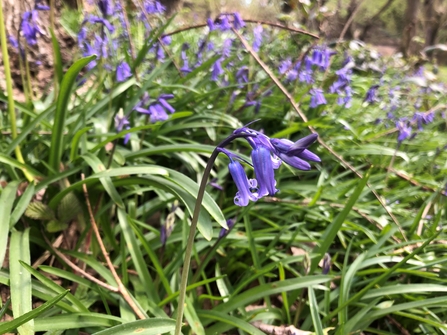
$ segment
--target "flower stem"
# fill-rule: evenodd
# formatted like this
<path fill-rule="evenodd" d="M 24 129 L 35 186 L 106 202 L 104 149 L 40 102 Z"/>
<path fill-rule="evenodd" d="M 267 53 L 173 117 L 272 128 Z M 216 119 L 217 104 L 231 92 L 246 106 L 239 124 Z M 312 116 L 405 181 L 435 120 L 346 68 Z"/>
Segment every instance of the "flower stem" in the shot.
<path fill-rule="evenodd" d="M 186 246 L 184 263 L 182 271 L 181 280 L 179 290 L 176 324 L 174 335 L 180 335 L 181 333 L 187 285 L 188 285 L 188 278 L 195 235 L 197 228 L 198 219 L 205 190 L 213 165 L 219 153 L 219 148 L 224 147 L 235 139 L 238 138 L 245 138 L 255 136 L 252 134 L 239 133 L 241 134 L 233 134 L 228 137 L 219 144 L 216 147 L 212 153 L 207 163 L 200 185 L 196 201 Z"/>
<path fill-rule="evenodd" d="M 13 92 L 11 74 L 7 44 L 5 22 L 3 12 L 3 2 L 4 1 L 0 0 L 0 37 L 3 59 L 4 68 L 4 72 L 6 80 L 6 86 L 8 98 L 8 110 L 9 114 L 11 131 L 11 136 L 14 140 L 17 136 L 16 120 L 14 99 L 13 96 Z M 23 164 L 25 163 L 19 146 L 18 144 L 15 148 L 16 157 L 19 162 Z M 23 172 L 26 177 L 30 182 L 34 180 L 33 176 L 24 169 Z"/>

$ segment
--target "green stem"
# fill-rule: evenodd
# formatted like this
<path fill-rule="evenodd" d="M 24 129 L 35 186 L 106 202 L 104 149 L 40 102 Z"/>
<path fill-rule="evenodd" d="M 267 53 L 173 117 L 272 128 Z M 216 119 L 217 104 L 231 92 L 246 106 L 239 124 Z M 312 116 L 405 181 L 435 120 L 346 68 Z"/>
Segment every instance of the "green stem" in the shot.
<path fill-rule="evenodd" d="M 0 38 L 3 58 L 4 70 L 6 81 L 6 86 L 8 98 L 8 109 L 11 127 L 11 134 L 13 140 L 17 137 L 16 119 L 15 112 L 15 106 L 13 96 L 13 90 L 12 83 L 11 74 L 7 44 L 5 22 L 3 12 L 3 2 L 4 1 L 0 0 Z M 15 149 L 16 159 L 21 163 L 25 164 L 19 145 L 17 145 Z M 32 182 L 35 178 L 25 170 L 23 172 L 28 180 Z"/>
<path fill-rule="evenodd" d="M 215 161 L 219 153 L 219 148 L 223 148 L 237 138 L 246 138 L 254 135 L 248 134 L 232 134 L 217 146 L 212 153 L 208 161 L 202 178 L 197 197 L 194 210 L 186 246 L 184 263 L 183 266 L 179 291 L 176 324 L 174 335 L 180 335 L 182 326 L 187 285 L 192 253 L 199 215 L 203 198 L 210 174 Z"/>

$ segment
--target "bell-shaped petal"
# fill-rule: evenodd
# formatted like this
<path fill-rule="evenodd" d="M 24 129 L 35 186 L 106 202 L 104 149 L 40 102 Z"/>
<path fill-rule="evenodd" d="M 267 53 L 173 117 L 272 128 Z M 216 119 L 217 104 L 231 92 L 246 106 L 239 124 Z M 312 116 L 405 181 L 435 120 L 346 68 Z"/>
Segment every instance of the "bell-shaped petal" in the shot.
<path fill-rule="evenodd" d="M 229 164 L 229 171 L 235 183 L 238 190 L 234 199 L 234 203 L 238 206 L 247 206 L 250 200 L 257 201 L 258 197 L 257 188 L 257 183 L 255 179 L 248 180 L 247 176 L 244 169 L 241 164 L 237 161 L 231 160 Z"/>
<path fill-rule="evenodd" d="M 306 171 L 311 169 L 311 167 L 309 163 L 295 156 L 289 156 L 285 154 L 280 153 L 279 156 L 284 162 L 298 169 Z"/>
<path fill-rule="evenodd" d="M 274 174 L 274 170 L 270 151 L 263 146 L 259 146 L 253 150 L 251 155 L 256 178 L 259 184 L 259 196 L 274 195 L 278 191 L 276 188 L 276 182 Z"/>

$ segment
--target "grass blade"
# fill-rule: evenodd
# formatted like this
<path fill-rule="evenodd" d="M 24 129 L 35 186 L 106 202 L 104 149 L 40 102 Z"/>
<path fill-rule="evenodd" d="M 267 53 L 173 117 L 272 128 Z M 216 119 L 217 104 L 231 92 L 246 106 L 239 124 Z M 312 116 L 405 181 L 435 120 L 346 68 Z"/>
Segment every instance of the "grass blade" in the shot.
<path fill-rule="evenodd" d="M 7 233 L 10 229 L 10 217 L 12 208 L 19 184 L 19 181 L 13 181 L 8 184 L 3 190 L 0 196 L 0 231 L 2 232 L 0 235 L 0 268 L 2 267 L 6 253 L 8 237 L 10 235 Z"/>
<path fill-rule="evenodd" d="M 94 55 L 76 61 L 69 69 L 64 76 L 61 83 L 59 95 L 57 99 L 55 116 L 51 139 L 51 147 L 49 158 L 49 166 L 55 171 L 59 171 L 59 167 L 61 160 L 64 147 L 64 138 L 63 133 L 68 112 L 68 105 L 71 94 L 71 92 L 78 74 L 86 65 L 97 57 Z"/>
<path fill-rule="evenodd" d="M 31 229 L 27 228 L 24 232 L 13 231 L 11 235 L 10 246 L 10 284 L 12 307 L 13 315 L 15 319 L 24 315 L 32 310 L 32 295 L 31 274 L 23 269 L 20 263 L 22 261 L 27 264 L 30 264 L 29 233 Z M 34 335 L 34 324 L 32 320 L 30 320 L 18 327 L 19 335 Z"/>
<path fill-rule="evenodd" d="M 175 326 L 175 322 L 173 319 L 161 318 L 152 318 L 150 319 L 140 320 L 119 325 L 110 328 L 105 330 L 94 333 L 93 335 L 126 335 L 130 334 L 147 335 L 155 335 L 165 333 L 174 330 Z"/>
<path fill-rule="evenodd" d="M 63 298 L 69 291 L 68 290 L 46 302 L 37 308 L 11 321 L 3 323 L 0 323 L 0 334 L 4 334 L 12 331 L 16 329 L 25 323 L 33 319 L 53 306 Z"/>

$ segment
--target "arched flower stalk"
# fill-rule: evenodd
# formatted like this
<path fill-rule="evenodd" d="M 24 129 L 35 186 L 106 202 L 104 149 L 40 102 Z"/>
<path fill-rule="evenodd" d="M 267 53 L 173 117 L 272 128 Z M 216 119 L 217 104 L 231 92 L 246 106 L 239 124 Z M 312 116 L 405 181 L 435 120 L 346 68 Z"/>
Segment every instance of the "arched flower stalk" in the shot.
<path fill-rule="evenodd" d="M 320 162 L 320 158 L 306 148 L 316 141 L 318 134 L 309 135 L 295 142 L 285 139 L 272 139 L 258 131 L 248 128 L 249 124 L 236 130 L 228 137 L 216 146 L 207 163 L 198 192 L 188 237 L 179 291 L 175 335 L 180 335 L 181 331 L 190 263 L 199 214 L 206 186 L 214 163 L 219 153 L 226 154 L 230 161 L 229 171 L 238 189 L 234 199 L 235 204 L 239 206 L 246 206 L 250 201 L 256 201 L 266 195 L 272 195 L 277 192 L 274 172 L 283 162 L 301 170 L 308 170 L 312 167 L 307 161 Z M 225 149 L 226 146 L 238 138 L 244 138 L 253 149 L 251 155 L 252 163 L 246 161 L 239 156 Z M 241 161 L 253 166 L 256 179 L 248 179 Z"/>

